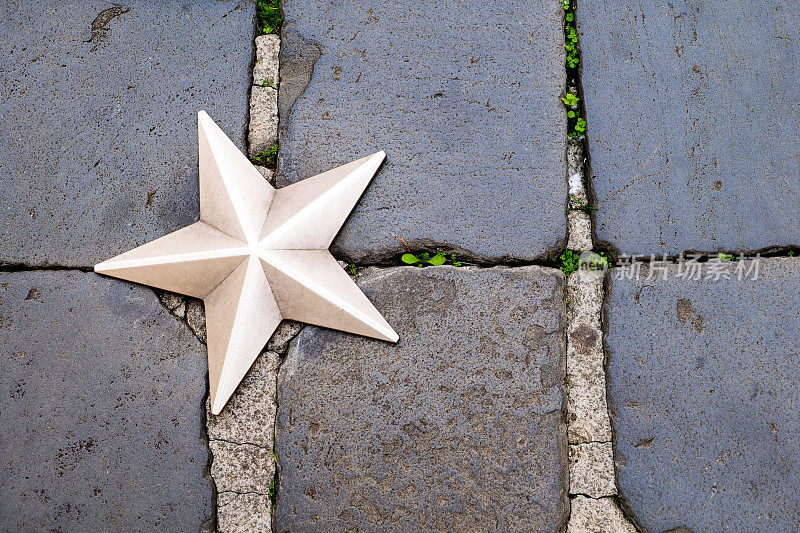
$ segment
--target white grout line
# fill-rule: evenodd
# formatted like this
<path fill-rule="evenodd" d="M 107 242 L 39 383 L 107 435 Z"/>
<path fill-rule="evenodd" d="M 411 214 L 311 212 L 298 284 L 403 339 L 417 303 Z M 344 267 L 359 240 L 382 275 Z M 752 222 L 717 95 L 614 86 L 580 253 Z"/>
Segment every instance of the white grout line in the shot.
<path fill-rule="evenodd" d="M 567 528 L 567 533 L 636 533 L 635 529 L 618 507 L 616 497 L 618 493 L 613 453 L 612 432 L 606 397 L 605 359 L 601 316 L 605 294 L 605 271 L 577 270 L 567 279 L 567 387 L 568 391 L 567 412 L 568 419 L 570 516 Z M 585 208 L 588 204 L 588 197 L 584 185 L 584 158 L 580 140 L 574 139 L 569 141 L 567 178 L 570 196 L 568 218 L 568 248 L 575 250 L 591 250 L 593 246 L 591 219 Z"/>

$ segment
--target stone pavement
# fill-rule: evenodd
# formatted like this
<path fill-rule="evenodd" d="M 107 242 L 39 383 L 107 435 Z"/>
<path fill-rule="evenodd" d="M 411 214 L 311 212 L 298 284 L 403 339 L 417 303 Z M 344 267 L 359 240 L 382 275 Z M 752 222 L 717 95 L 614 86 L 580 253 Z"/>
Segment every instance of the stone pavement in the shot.
<path fill-rule="evenodd" d="M 68 3 L 52 0 L 2 2 L 0 9 L 0 68 L 3 89 L 0 93 L 0 120 L 5 131 L 0 140 L 5 185 L 0 192 L 0 261 L 35 266 L 87 267 L 194 222 L 198 218 L 197 111 L 204 108 L 243 149 L 253 34 L 253 6 L 246 2 L 206 0 L 156 2 L 136 0 L 116 4 L 103 0 L 84 0 Z"/>
<path fill-rule="evenodd" d="M 597 236 L 602 245 L 617 251 L 624 265 L 612 271 L 606 312 L 609 395 L 620 499 L 627 514 L 642 531 L 796 531 L 800 523 L 797 430 L 798 299 L 800 263 L 794 256 L 800 243 L 798 121 L 790 95 L 797 93 L 800 9 L 787 1 L 766 4 L 715 1 L 707 2 L 641 2 L 634 5 L 581 1 L 577 13 L 583 64 L 583 76 Z M 731 261 L 742 251 L 770 250 L 774 257 Z M 638 267 L 628 254 L 645 254 L 645 264 Z M 727 252 L 723 254 L 677 255 L 684 251 Z"/>
<path fill-rule="evenodd" d="M 796 2 L 779 0 L 763 3 L 727 1 L 647 0 L 640 2 L 578 1 L 577 19 L 582 51 L 583 81 L 596 206 L 597 238 L 626 254 L 676 254 L 686 251 L 753 251 L 771 247 L 800 246 L 800 149 L 800 120 L 795 97 L 800 91 L 800 11 Z"/>
<path fill-rule="evenodd" d="M 0 197 L 0 365 L 0 449 L 4 450 L 0 530 L 430 531 L 434 530 L 611 532 L 660 531 L 795 531 L 799 523 L 795 396 L 800 259 L 790 258 L 800 245 L 798 127 L 793 105 L 800 10 L 782 0 L 763 5 L 722 2 L 581 2 L 577 10 L 556 0 L 526 2 L 386 3 L 363 0 L 343 6 L 285 0 L 282 35 L 254 36 L 254 6 L 249 1 L 129 2 L 122 5 L 84 0 L 76 6 L 40 1 L 1 7 L 3 36 L 0 157 L 10 178 Z M 376 150 L 389 156 L 332 249 L 402 337 L 396 345 L 288 322 L 279 328 L 221 416 L 206 413 L 205 323 L 202 302 L 84 273 L 93 264 L 197 219 L 196 111 L 204 107 L 241 148 L 261 162 L 279 140 L 277 173 L 262 167 L 264 178 L 285 185 Z M 759 279 L 715 276 L 713 268 L 751 268 L 757 261 L 716 259 L 706 252 L 770 249 L 772 257 L 759 260 Z M 466 266 L 393 267 L 408 244 L 413 252 L 455 251 Z M 612 250 L 620 264 L 610 272 L 569 269 L 568 250 Z M 680 251 L 701 250 L 700 279 L 686 277 Z M 574 25 L 579 31 L 580 68 L 564 64 Z M 639 271 L 624 263 L 629 253 L 670 255 L 662 265 L 647 258 Z M 567 111 L 588 118 L 587 138 L 580 135 Z M 560 98 L 571 93 L 580 101 L 565 108 Z"/>
<path fill-rule="evenodd" d="M 683 526 L 692 531 L 796 531 L 800 520 L 800 445 L 796 437 L 800 428 L 800 393 L 796 385 L 800 380 L 800 258 L 772 258 L 762 260 L 758 279 L 695 280 L 678 277 L 677 265 L 671 265 L 666 279 L 612 280 L 608 341 L 610 360 L 610 402 L 615 425 L 620 488 L 630 509 L 646 531 L 665 531 Z"/>
<path fill-rule="evenodd" d="M 480 269 L 447 267 L 368 269 L 359 277 L 360 285 L 402 338 L 396 345 L 317 328 L 306 327 L 292 345 L 278 375 L 276 447 L 280 469 L 281 488 L 276 506 L 275 531 L 334 531 L 357 530 L 406 531 L 562 531 L 568 515 L 566 447 L 566 429 L 563 418 L 565 351 L 564 277 L 559 271 L 537 267 Z"/>
<path fill-rule="evenodd" d="M 248 2 L 207 0 L 153 2 L 134 0 L 122 4 L 93 0 L 67 3 L 39 0 L 30 2 L 4 2 L 0 9 L 0 118 L 3 123 L 0 150 L 4 178 L 0 198 L 0 358 L 0 447 L 3 453 L 0 499 L 0 531 L 196 531 L 215 527 L 214 485 L 206 472 L 211 457 L 203 424 L 207 379 L 205 350 L 195 335 L 163 307 L 152 290 L 86 272 L 93 264 L 194 221 L 198 214 L 196 111 L 205 108 L 244 149 L 255 8 Z"/>
<path fill-rule="evenodd" d="M 401 238 L 413 248 L 444 247 L 481 260 L 554 258 L 565 243 L 564 198 L 566 118 L 560 99 L 564 87 L 563 10 L 555 0 L 514 3 L 496 0 L 471 0 L 455 4 L 439 0 L 433 2 L 361 0 L 335 6 L 311 0 L 283 0 L 285 22 L 281 68 L 279 184 L 294 182 L 382 149 L 388 153 L 383 169 L 359 203 L 331 249 L 342 258 L 361 264 L 391 258 L 405 251 Z"/>
<path fill-rule="evenodd" d="M 200 423 L 206 389 L 204 349 L 196 337 L 165 311 L 149 289 L 74 270 L 7 272 L 0 274 L 0 443 L 3 454 L 0 499 L 0 531 L 195 531 L 212 522 L 212 483 L 203 474 L 209 455 Z"/>

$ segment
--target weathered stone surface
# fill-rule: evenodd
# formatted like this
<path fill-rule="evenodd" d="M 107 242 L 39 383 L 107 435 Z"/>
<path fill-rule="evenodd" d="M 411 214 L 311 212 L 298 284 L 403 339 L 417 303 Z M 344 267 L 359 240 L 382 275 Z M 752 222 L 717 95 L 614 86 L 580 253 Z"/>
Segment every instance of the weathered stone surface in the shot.
<path fill-rule="evenodd" d="M 569 323 L 567 327 L 567 374 L 568 396 L 567 408 L 568 416 L 568 435 L 570 443 L 611 442 L 611 428 L 606 399 L 606 382 L 603 347 L 603 335 L 600 319 L 604 298 L 604 272 L 598 271 L 579 270 L 573 273 L 567 281 L 567 294 Z"/>
<path fill-rule="evenodd" d="M 189 327 L 196 336 L 204 343 L 206 342 L 206 320 L 203 301 L 195 298 L 186 298 L 186 307 L 185 318 Z"/>
<path fill-rule="evenodd" d="M 252 51 L 254 5 L 250 2 L 206 0 L 153 2 L 132 0 L 119 5 L 99 0 L 85 0 L 78 4 L 47 0 L 4 2 L 0 10 L 0 118 L 5 132 L 0 138 L 4 185 L 0 191 L 0 262 L 88 266 L 194 222 L 198 218 L 197 111 L 205 109 L 239 147 L 243 148 Z"/>
<path fill-rule="evenodd" d="M 206 356 L 202 345 L 183 324 L 167 313 L 151 290 L 91 274 L 72 271 L 0 273 L 0 422 L 0 448 L 2 452 L 0 504 L 0 530 L 6 531 L 141 531 L 197 531 L 212 515 L 212 484 L 202 475 L 209 456 L 202 435 L 203 397 L 206 393 Z"/>
<path fill-rule="evenodd" d="M 797 293 L 800 289 L 800 259 L 763 259 L 758 279 L 699 281 L 676 278 L 674 267 L 667 280 L 612 280 L 608 333 L 610 402 L 616 437 L 615 447 L 619 489 L 639 522 L 648 531 L 663 531 L 683 526 L 692 531 L 795 531 L 800 520 L 800 441 L 796 438 L 800 427 L 800 312 Z"/>
<path fill-rule="evenodd" d="M 577 16 L 582 52 L 583 80 L 594 191 L 597 197 L 597 236 L 627 253 L 677 253 L 689 250 L 754 250 L 775 245 L 800 245 L 800 210 L 796 209 L 800 191 L 800 115 L 796 111 L 796 96 L 800 91 L 800 9 L 797 2 L 778 0 L 769 4 L 715 0 L 699 2 L 650 0 L 643 2 L 579 2 Z"/>
<path fill-rule="evenodd" d="M 208 443 L 214 458 L 210 469 L 218 492 L 256 493 L 267 495 L 275 473 L 275 462 L 272 450 L 250 444 L 242 444 L 218 440 L 212 440 Z"/>
<path fill-rule="evenodd" d="M 275 512 L 276 531 L 384 530 L 388 531 L 453 530 L 556 531 L 565 526 L 567 511 L 566 433 L 562 415 L 564 370 L 564 278 L 559 271 L 537 267 L 480 269 L 445 267 L 423 268 L 368 269 L 359 278 L 360 286 L 401 336 L 396 345 L 307 326 L 293 343 L 279 373 L 276 445 L 280 469 L 280 489 Z"/>
<path fill-rule="evenodd" d="M 229 493 L 218 493 L 217 523 L 217 533 L 271 533 L 271 502 L 267 495 L 248 493 L 240 494 L 228 492 Z"/>
<path fill-rule="evenodd" d="M 235 443 L 246 443 L 253 444 L 271 451 L 274 445 L 275 401 L 277 374 L 279 355 L 273 352 L 265 352 L 259 356 L 221 413 L 215 416 L 210 413 L 210 400 L 207 404 L 207 423 L 208 437 L 212 440 L 219 439 Z M 214 462 L 222 459 L 215 454 Z"/>
<path fill-rule="evenodd" d="M 567 528 L 567 533 L 637 533 L 635 528 L 628 522 L 616 504 L 612 497 L 596 499 L 583 496 L 577 496 L 571 500 L 571 510 L 569 524 Z"/>
<path fill-rule="evenodd" d="M 253 86 L 251 94 L 250 105 L 249 140 L 250 144 L 249 149 L 251 157 L 261 154 L 272 147 L 277 140 L 278 120 L 278 93 L 277 89 L 270 87 Z"/>
<path fill-rule="evenodd" d="M 271 185 L 275 186 L 275 177 L 274 170 L 268 168 L 263 166 L 254 166 L 259 172 Z"/>
<path fill-rule="evenodd" d="M 279 66 L 280 36 L 273 34 L 257 36 L 255 40 L 256 46 L 256 62 L 253 69 L 253 83 L 256 85 L 262 85 L 271 86 L 277 88 L 279 81 Z"/>
<path fill-rule="evenodd" d="M 600 443 L 594 442 L 590 443 L 570 445 L 570 494 L 580 494 L 595 498 L 612 496 L 617 494 L 614 470 L 612 445 L 610 442 Z"/>
<path fill-rule="evenodd" d="M 522 3 L 476 0 L 459 3 L 437 0 L 433 2 L 361 0 L 336 5 L 308 0 L 285 0 L 281 60 L 279 185 L 300 180 L 383 149 L 388 154 L 385 163 L 334 244 L 334 252 L 358 264 L 403 251 L 402 238 L 413 247 L 437 244 L 463 250 L 462 255 L 532 259 L 563 247 L 566 231 L 564 204 L 566 198 L 565 167 L 566 116 L 560 97 L 564 88 L 563 11 L 557 1 L 544 0 Z"/>
<path fill-rule="evenodd" d="M 288 347 L 289 343 L 302 329 L 305 324 L 289 320 L 283 320 L 267 343 L 267 349 L 280 353 L 284 353 Z"/>
<path fill-rule="evenodd" d="M 593 246 L 592 241 L 592 237 L 591 220 L 588 214 L 579 210 L 570 210 L 568 213 L 568 239 L 567 248 L 573 250 L 591 250 Z"/>
<path fill-rule="evenodd" d="M 166 307 L 171 311 L 174 311 L 179 308 L 184 301 L 184 297 L 178 294 L 166 291 L 156 290 L 157 295 L 162 304 Z"/>

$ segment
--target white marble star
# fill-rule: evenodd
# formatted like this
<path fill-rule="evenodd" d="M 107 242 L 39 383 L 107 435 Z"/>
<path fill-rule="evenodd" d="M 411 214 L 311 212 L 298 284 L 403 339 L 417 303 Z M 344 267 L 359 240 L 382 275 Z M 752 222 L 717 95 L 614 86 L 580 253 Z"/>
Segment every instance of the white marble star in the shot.
<path fill-rule="evenodd" d="M 200 221 L 94 266 L 95 272 L 200 298 L 205 303 L 210 391 L 212 414 L 219 414 L 283 318 L 290 319 L 394 342 L 399 337 L 327 250 L 385 157 L 383 151 L 280 189 L 273 188 L 203 110 L 198 114 L 199 142 Z"/>

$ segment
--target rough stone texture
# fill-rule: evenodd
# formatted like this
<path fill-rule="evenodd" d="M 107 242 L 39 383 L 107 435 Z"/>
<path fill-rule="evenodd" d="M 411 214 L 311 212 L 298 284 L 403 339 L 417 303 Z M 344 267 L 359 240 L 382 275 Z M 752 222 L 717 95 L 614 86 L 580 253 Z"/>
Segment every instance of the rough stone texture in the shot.
<path fill-rule="evenodd" d="M 578 496 L 571 499 L 571 510 L 569 524 L 567 528 L 567 533 L 638 533 L 625 517 L 616 504 L 613 498 L 604 498 L 596 499 L 583 496 Z"/>
<path fill-rule="evenodd" d="M 536 267 L 479 269 L 447 267 L 367 269 L 358 283 L 400 335 L 397 345 L 307 326 L 293 343 L 279 373 L 276 445 L 280 469 L 280 489 L 275 512 L 276 531 L 376 530 L 395 531 L 446 530 L 557 531 L 566 526 L 567 494 L 566 435 L 562 414 L 564 370 L 564 279 L 560 271 Z"/>
<path fill-rule="evenodd" d="M 249 149 L 251 157 L 262 153 L 270 148 L 277 141 L 278 119 L 278 92 L 275 88 L 269 87 L 253 86 L 251 90 L 249 133 Z"/>
<path fill-rule="evenodd" d="M 582 211 L 574 210 L 568 211 L 568 241 L 567 248 L 573 250 L 592 250 L 591 220 L 588 214 Z"/>
<path fill-rule="evenodd" d="M 0 431 L 1 466 L 0 521 L 1 531 L 140 531 L 196 531 L 212 517 L 212 486 L 203 474 L 209 455 L 202 436 L 203 397 L 206 393 L 206 356 L 202 345 L 186 327 L 167 313 L 151 290 L 89 273 L 70 271 L 0 273 Z"/>
<path fill-rule="evenodd" d="M 85 0 L 78 4 L 53 0 L 38 0 L 27 2 L 2 2 L 0 14 L 0 120 L 5 131 L 0 140 L 4 185 L 0 191 L 0 262 L 88 266 L 128 250 L 195 221 L 198 217 L 197 112 L 204 108 L 239 147 L 243 148 L 253 33 L 254 4 L 250 2 L 206 0 L 126 1 L 123 7 L 104 0 Z"/>
<path fill-rule="evenodd" d="M 585 166 L 585 159 L 583 153 L 583 138 L 569 138 L 567 145 L 567 168 L 569 199 L 569 208 L 576 209 L 589 205 L 588 195 L 584 184 Z"/>
<path fill-rule="evenodd" d="M 179 308 L 182 303 L 184 303 L 184 297 L 178 294 L 166 291 L 156 290 L 157 295 L 162 304 L 170 311 L 174 311 Z"/>
<path fill-rule="evenodd" d="M 303 323 L 287 320 L 283 320 L 270 339 L 267 344 L 267 349 L 279 353 L 283 353 L 287 350 L 289 343 L 302 329 L 304 325 Z"/>
<path fill-rule="evenodd" d="M 279 83 L 279 66 L 280 36 L 273 34 L 257 36 L 255 40 L 256 48 L 256 62 L 253 69 L 253 83 L 256 85 L 265 85 L 277 87 Z"/>
<path fill-rule="evenodd" d="M 219 439 L 235 443 L 246 443 L 272 450 L 274 443 L 275 403 L 277 372 L 279 357 L 275 352 L 266 352 L 261 354 L 251 368 L 222 412 L 218 415 L 213 415 L 207 409 L 207 427 L 209 440 Z M 215 462 L 219 459 L 215 453 Z"/>
<path fill-rule="evenodd" d="M 564 86 L 563 8 L 552 0 L 517 3 L 494 0 L 469 0 L 460 3 L 438 0 L 431 2 L 362 0 L 338 4 L 308 0 L 285 0 L 281 60 L 279 185 L 303 179 L 380 150 L 388 152 L 385 163 L 333 245 L 334 253 L 356 263 L 364 263 L 404 251 L 401 237 L 412 247 L 440 244 L 460 251 L 463 257 L 531 259 L 554 253 L 565 244 L 566 225 L 564 209 L 566 115 L 560 99 Z"/>
<path fill-rule="evenodd" d="M 274 170 L 268 168 L 263 166 L 254 166 L 259 172 L 271 185 L 275 186 L 275 175 Z"/>
<path fill-rule="evenodd" d="M 272 450 L 250 444 L 242 444 L 229 442 L 221 440 L 210 440 L 209 445 L 214 458 L 211 467 L 211 473 L 218 491 L 224 492 L 268 494 L 269 486 L 273 482 L 275 473 L 275 463 Z"/>
<path fill-rule="evenodd" d="M 595 442 L 584 444 L 570 445 L 570 494 L 580 494 L 595 498 L 612 496 L 617 494 L 614 469 L 612 444 L 610 442 L 600 443 Z"/>
<path fill-rule="evenodd" d="M 569 277 L 567 284 L 568 315 L 569 319 L 567 339 L 568 427 L 569 442 L 574 443 L 601 442 L 610 442 L 612 436 L 607 404 L 603 346 L 603 336 L 600 319 L 604 298 L 604 272 L 579 270 Z"/>
<path fill-rule="evenodd" d="M 582 53 L 583 80 L 594 188 L 597 198 L 597 236 L 625 253 L 677 253 L 689 250 L 755 250 L 773 245 L 800 245 L 800 210 L 796 209 L 800 193 L 800 116 L 796 109 L 796 96 L 800 91 L 800 9 L 797 2 L 786 0 L 763 2 L 649 0 L 641 2 L 579 1 L 577 17 Z"/>
<path fill-rule="evenodd" d="M 610 402 L 616 437 L 615 448 L 620 491 L 639 523 L 649 532 L 685 527 L 692 531 L 795 531 L 800 520 L 800 443 L 796 437 L 800 428 L 800 321 L 800 258 L 762 260 L 758 280 L 695 281 L 675 277 L 674 266 L 667 280 L 612 279 L 608 334 Z"/>
<path fill-rule="evenodd" d="M 186 298 L 186 307 L 185 318 L 188 325 L 194 334 L 204 343 L 206 342 L 206 320 L 203 301 L 198 299 L 190 298 Z"/>
<path fill-rule="evenodd" d="M 264 352 L 255 362 L 231 399 L 220 415 L 213 416 L 207 403 L 207 425 L 213 459 L 211 473 L 218 491 L 217 506 L 217 533 L 245 532 L 256 531 L 263 533 L 270 532 L 271 502 L 269 498 L 270 485 L 275 478 L 274 433 L 276 408 L 275 399 L 279 355 L 273 352 Z"/>
<path fill-rule="evenodd" d="M 269 533 L 271 529 L 271 502 L 267 495 L 248 493 L 240 494 L 228 492 L 218 494 L 217 533 Z"/>

